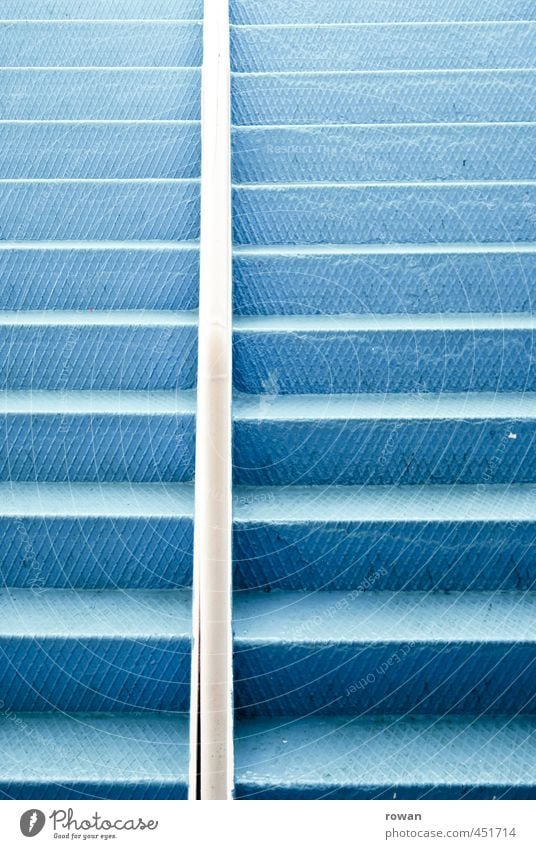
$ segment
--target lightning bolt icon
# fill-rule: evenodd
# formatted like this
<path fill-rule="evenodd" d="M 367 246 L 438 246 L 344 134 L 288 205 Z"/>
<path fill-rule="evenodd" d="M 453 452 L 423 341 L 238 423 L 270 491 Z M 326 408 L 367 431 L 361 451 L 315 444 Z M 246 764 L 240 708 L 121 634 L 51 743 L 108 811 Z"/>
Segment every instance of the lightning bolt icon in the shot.
<path fill-rule="evenodd" d="M 31 833 L 36 823 L 37 819 L 37 815 L 36 811 L 33 811 L 30 817 L 28 829 L 29 833 Z"/>

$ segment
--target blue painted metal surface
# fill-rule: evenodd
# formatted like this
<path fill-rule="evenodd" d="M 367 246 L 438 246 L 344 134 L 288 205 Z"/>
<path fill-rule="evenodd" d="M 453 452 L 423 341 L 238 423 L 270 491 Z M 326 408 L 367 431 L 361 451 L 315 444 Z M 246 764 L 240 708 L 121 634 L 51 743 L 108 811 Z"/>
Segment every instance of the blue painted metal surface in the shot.
<path fill-rule="evenodd" d="M 0 310 L 166 310 L 192 310 L 198 307 L 198 286 L 199 252 L 197 243 L 150 242 L 96 242 L 65 243 L 61 242 L 0 243 Z"/>
<path fill-rule="evenodd" d="M 531 777 L 536 769 L 536 741 L 533 720 L 504 718 L 387 717 L 356 720 L 345 718 L 307 719 L 251 720 L 238 723 L 236 749 L 236 794 L 239 799 L 516 799 L 535 799 L 536 793 Z"/>
<path fill-rule="evenodd" d="M 7 0 L 1 9 L 0 130 L 0 415 L 5 434 L 0 453 L 0 603 L 1 797 L 27 799 L 186 798 L 188 793 L 195 404 L 199 251 L 200 79 L 203 10 L 201 0 L 90 0 L 86 2 Z"/>
<path fill-rule="evenodd" d="M 0 743 L 4 757 L 0 777 L 0 799 L 186 799 L 188 790 L 188 720 L 182 717 L 153 714 L 74 714 L 35 713 L 14 715 L 10 713 L 0 718 Z"/>
<path fill-rule="evenodd" d="M 31 389 L 65 391 L 70 389 L 177 390 L 195 388 L 197 357 L 196 315 L 168 312 L 89 312 L 59 312 L 0 313 L 0 386 L 4 389 Z"/>
<path fill-rule="evenodd" d="M 236 315 L 363 314 L 505 313 L 530 312 L 536 297 L 536 251 L 534 245 L 503 245 L 491 246 L 463 245 L 382 246 L 323 246 L 317 249 L 308 245 L 286 250 L 280 247 L 236 249 L 234 257 L 234 307 Z M 255 150 L 250 156 L 255 161 Z"/>
<path fill-rule="evenodd" d="M 385 0 L 330 3 L 232 0 L 234 239 L 234 484 L 236 791 L 237 798 L 534 798 L 535 628 L 534 603 L 534 448 L 533 303 L 535 239 L 533 134 L 534 130 L 534 7 L 529 3 Z"/>

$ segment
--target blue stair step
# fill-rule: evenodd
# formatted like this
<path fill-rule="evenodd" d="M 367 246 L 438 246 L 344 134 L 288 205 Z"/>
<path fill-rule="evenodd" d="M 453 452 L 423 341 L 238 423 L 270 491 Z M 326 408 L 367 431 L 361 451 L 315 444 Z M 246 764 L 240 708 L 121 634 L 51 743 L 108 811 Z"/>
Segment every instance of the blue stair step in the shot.
<path fill-rule="evenodd" d="M 265 395 L 269 399 L 281 394 L 456 392 L 522 392 L 536 389 L 536 373 L 532 351 L 536 324 L 532 314 L 454 315 L 406 315 L 393 316 L 257 316 L 236 318 L 234 324 L 234 388 L 240 392 Z"/>
<path fill-rule="evenodd" d="M 182 717 L 148 713 L 140 715 L 33 713 L 15 715 L 9 712 L 0 718 L 0 744 L 3 755 L 0 779 L 0 799 L 186 799 L 188 794 L 189 738 L 188 720 Z"/>
<path fill-rule="evenodd" d="M 146 66 L 195 67 L 202 63 L 202 23 L 161 21 L 83 21 L 26 21 L 3 23 L 0 19 L 0 39 L 2 43 L 2 66 L 7 67 L 85 67 L 112 66 L 141 67 Z"/>
<path fill-rule="evenodd" d="M 533 718 L 479 717 L 387 717 L 362 719 L 334 718 L 280 719 L 276 721 L 254 720 L 238 722 L 237 727 L 235 778 L 235 792 L 238 799 L 490 799 L 536 799 L 536 726 Z"/>
<path fill-rule="evenodd" d="M 501 313 L 530 312 L 536 297 L 536 252 L 534 244 L 505 244 L 490 245 L 473 244 L 446 245 L 276 246 L 269 248 L 258 246 L 235 248 L 233 263 L 234 310 L 236 315 L 365 314 L 430 313 Z"/>
<path fill-rule="evenodd" d="M 47 0 L 46 15 L 48 19 L 89 19 L 98 20 L 131 19 L 157 19 L 194 20 L 203 18 L 203 0 L 88 0 Z M 43 19 L 44 15 L 43 4 L 38 0 L 5 0 L 2 6 L 2 11 L 4 19 Z"/>
<path fill-rule="evenodd" d="M 536 70 L 486 70 L 432 71 L 412 71 L 301 73 L 295 72 L 256 74 L 234 74 L 232 82 L 232 121 L 238 125 L 330 123 L 435 122 L 532 121 L 536 120 L 536 104 L 532 95 L 536 81 Z"/>
<path fill-rule="evenodd" d="M 0 310 L 192 310 L 198 307 L 199 248 L 197 243 L 151 242 L 107 242 L 0 242 Z"/>
<path fill-rule="evenodd" d="M 532 20 L 534 16 L 534 6 L 531 0 L 442 0 L 441 4 L 433 0 L 375 0 L 374 4 L 365 0 L 336 0 L 328 4 L 321 4 L 314 0 L 295 0 L 290 4 L 284 0 L 230 0 L 231 23 L 242 25 L 279 24 L 322 24 L 329 23 L 431 21 Z"/>
<path fill-rule="evenodd" d="M 457 393 L 399 395 L 303 396 L 278 395 L 276 385 L 273 395 L 237 396 L 234 403 L 234 472 L 236 484 L 284 486 L 294 484 L 342 485 L 469 484 L 536 482 L 536 463 L 534 431 L 536 416 L 536 396 L 532 393 Z"/>
<path fill-rule="evenodd" d="M 377 24 L 315 25 L 236 27 L 231 30 L 231 58 L 233 70 L 241 72 L 275 72 L 298 71 L 302 73 L 328 71 L 456 69 L 461 68 L 531 68 L 533 57 L 533 46 L 536 36 L 536 23 L 520 21 L 497 22 L 485 22 L 445 23 Z"/>
<path fill-rule="evenodd" d="M 200 70 L 196 68 L 116 68 L 39 68 L 22 69 L 0 68 L 0 120 L 200 120 Z"/>
<path fill-rule="evenodd" d="M 236 244 L 339 244 L 404 243 L 533 241 L 535 232 L 534 221 L 536 217 L 536 181 L 492 181 L 484 182 L 316 184 L 241 185 L 234 190 L 234 239 Z"/>
<path fill-rule="evenodd" d="M 198 177 L 200 172 L 200 127 L 197 121 L 136 122 L 130 121 L 116 123 L 102 122 L 6 122 L 0 123 L 0 178 L 49 179 L 109 178 L 118 179 L 154 178 L 166 179 Z"/>
<path fill-rule="evenodd" d="M 536 177 L 536 162 L 532 154 L 536 140 L 536 123 L 461 124 L 405 124 L 285 127 L 238 127 L 233 134 L 233 179 L 238 183 L 392 181 L 466 180 L 470 181 L 532 179 Z"/>
<path fill-rule="evenodd" d="M 191 392 L 164 392 L 64 391 L 14 391 L 0 392 L 0 414 L 4 435 L 0 448 L 0 480 L 25 481 L 110 482 L 133 481 L 192 481 L 194 473 L 195 431 L 195 395 Z"/>
<path fill-rule="evenodd" d="M 2 219 L 1 240 L 79 240 L 168 239 L 180 241 L 197 239 L 199 235 L 199 180 L 152 180 L 57 180 L 26 180 L 0 181 L 0 215 Z"/>
<path fill-rule="evenodd" d="M 192 389 L 196 380 L 196 316 L 192 313 L 156 312 L 37 311 L 24 313 L 0 312 L 0 386 L 5 389 L 50 389 L 65 391 L 72 389 Z"/>
<path fill-rule="evenodd" d="M 20 711 L 117 712 L 160 710 L 173 713 L 189 711 L 191 631 L 191 593 L 184 590 L 106 590 L 102 591 L 66 589 L 8 589 L 0 592 L 0 651 L 3 669 L 0 692 L 4 710 Z"/>
<path fill-rule="evenodd" d="M 535 588 L 534 559 L 534 540 L 536 528 L 536 485 L 513 485 L 358 487 L 235 487 L 233 551 L 235 589 L 333 590 L 366 592 L 372 590 L 410 591 L 531 590 Z"/>
<path fill-rule="evenodd" d="M 417 593 L 351 592 L 296 593 L 284 591 L 235 594 L 234 687 L 236 709 L 239 717 L 327 714 L 467 714 L 502 714 L 535 713 L 536 705 L 534 674 L 536 667 L 536 593 L 512 592 Z"/>
<path fill-rule="evenodd" d="M 193 484 L 75 484 L 31 483 L 0 483 L 0 532 L 3 542 L 0 554 L 1 586 L 26 588 L 39 592 L 47 588 L 103 589 L 125 588 L 172 589 L 191 587 L 192 582 L 193 518 Z"/>

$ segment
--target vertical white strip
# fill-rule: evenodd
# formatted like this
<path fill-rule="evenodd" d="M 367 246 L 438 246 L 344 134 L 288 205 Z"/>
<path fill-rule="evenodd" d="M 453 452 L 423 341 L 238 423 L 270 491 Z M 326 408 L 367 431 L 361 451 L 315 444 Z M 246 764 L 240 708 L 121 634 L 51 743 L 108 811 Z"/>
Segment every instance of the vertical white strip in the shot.
<path fill-rule="evenodd" d="M 201 799 L 231 799 L 233 774 L 232 747 L 231 514 L 232 468 L 231 457 L 231 208 L 230 183 L 230 77 L 228 0 L 204 0 L 204 49 L 202 75 L 202 125 L 200 280 L 199 345 L 196 440 L 194 565 L 199 622 L 198 658 L 199 662 L 199 755 Z"/>

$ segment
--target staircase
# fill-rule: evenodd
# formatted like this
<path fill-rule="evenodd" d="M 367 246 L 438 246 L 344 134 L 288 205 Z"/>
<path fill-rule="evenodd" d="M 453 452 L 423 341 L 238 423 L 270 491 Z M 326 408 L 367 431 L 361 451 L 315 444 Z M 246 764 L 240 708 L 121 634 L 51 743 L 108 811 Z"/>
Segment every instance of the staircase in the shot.
<path fill-rule="evenodd" d="M 536 526 L 536 382 L 533 303 L 536 282 L 535 37 L 534 7 L 528 0 L 373 0 L 338 0 L 333 3 L 231 0 L 234 217 L 234 630 L 236 798 L 536 798 L 536 611 L 534 537 Z"/>
<path fill-rule="evenodd" d="M 0 735 L 2 755 L 1 798 L 185 798 L 188 790 L 194 446 L 198 284 L 200 67 L 202 48 L 202 4 L 197 0 L 49 0 L 5 0 L 0 27 L 0 371 L 3 438 L 0 450 L 0 524 L 2 529 L 0 611 Z"/>

